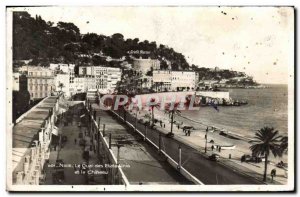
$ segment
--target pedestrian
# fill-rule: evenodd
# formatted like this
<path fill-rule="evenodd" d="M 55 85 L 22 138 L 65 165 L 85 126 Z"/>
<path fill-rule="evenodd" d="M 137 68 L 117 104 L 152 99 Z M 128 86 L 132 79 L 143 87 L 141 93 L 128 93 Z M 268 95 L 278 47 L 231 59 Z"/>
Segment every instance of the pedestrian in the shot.
<path fill-rule="evenodd" d="M 275 168 L 271 170 L 271 176 L 272 174 L 275 178 L 276 176 L 276 169 Z"/>
<path fill-rule="evenodd" d="M 214 145 L 211 146 L 212 151 L 214 151 Z"/>
<path fill-rule="evenodd" d="M 75 137 L 74 141 L 75 145 L 77 143 L 77 139 Z"/>
<path fill-rule="evenodd" d="M 177 125 L 178 131 L 180 127 L 180 126 L 178 123 Z"/>
<path fill-rule="evenodd" d="M 245 156 L 244 154 L 241 158 L 241 163 L 245 161 Z"/>
<path fill-rule="evenodd" d="M 160 121 L 160 125 L 162 128 L 162 121 Z"/>
<path fill-rule="evenodd" d="M 190 136 L 191 132 L 190 128 L 188 131 L 188 136 Z"/>
<path fill-rule="evenodd" d="M 272 183 L 275 176 L 276 178 L 276 169 L 272 169 L 271 171 Z"/>
<path fill-rule="evenodd" d="M 219 146 L 219 152 L 221 152 L 221 146 Z"/>
<path fill-rule="evenodd" d="M 164 129 L 165 127 L 165 122 L 163 125 Z"/>

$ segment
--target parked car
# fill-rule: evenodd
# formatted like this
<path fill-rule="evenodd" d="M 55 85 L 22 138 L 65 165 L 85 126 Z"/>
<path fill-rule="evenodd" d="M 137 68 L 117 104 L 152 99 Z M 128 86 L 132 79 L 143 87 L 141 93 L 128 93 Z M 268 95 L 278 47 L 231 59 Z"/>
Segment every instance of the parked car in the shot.
<path fill-rule="evenodd" d="M 213 161 L 219 161 L 220 157 L 218 154 L 213 154 L 209 156 L 209 159 Z"/>
<path fill-rule="evenodd" d="M 245 163 L 246 162 L 252 162 L 259 163 L 265 160 L 265 158 L 263 157 L 254 156 L 248 155 L 243 155 Z"/>
<path fill-rule="evenodd" d="M 174 133 L 169 132 L 169 133 L 166 134 L 166 137 L 171 138 L 175 137 L 174 136 Z"/>

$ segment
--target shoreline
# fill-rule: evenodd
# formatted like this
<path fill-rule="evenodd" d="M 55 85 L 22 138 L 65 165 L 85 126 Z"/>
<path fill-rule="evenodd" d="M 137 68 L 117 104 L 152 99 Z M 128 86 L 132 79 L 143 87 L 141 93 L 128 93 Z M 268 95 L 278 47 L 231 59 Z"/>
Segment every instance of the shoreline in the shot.
<path fill-rule="evenodd" d="M 177 122 L 173 124 L 173 133 L 181 137 L 188 138 L 185 140 L 189 140 L 192 135 L 196 135 L 196 137 L 200 140 L 204 142 L 204 138 L 206 127 L 213 127 L 216 129 L 212 132 L 212 128 L 208 132 L 208 137 L 209 139 L 208 142 L 209 150 L 211 145 L 209 142 L 209 140 L 212 140 L 216 143 L 214 145 L 218 144 L 220 146 L 236 146 L 235 150 L 229 150 L 235 152 L 239 155 L 243 154 L 247 154 L 251 155 L 251 152 L 249 148 L 252 145 L 248 142 L 253 139 L 236 133 L 229 131 L 223 128 L 215 126 L 212 124 L 207 124 L 187 117 L 180 115 L 175 115 L 173 120 Z M 162 111 L 158 110 L 154 110 L 154 115 L 155 119 L 162 120 L 166 125 L 166 129 L 170 127 L 170 123 L 168 115 Z M 282 158 L 270 156 L 269 157 L 270 162 L 277 163 L 281 161 L 287 162 L 287 155 L 284 155 Z M 182 126 L 191 126 L 195 128 L 191 130 L 191 136 L 185 136 L 182 130 Z M 139 111 L 143 113 L 137 118 L 144 119 L 144 115 L 150 112 L 146 111 Z M 220 134 L 220 131 L 228 131 L 227 136 Z M 160 129 L 159 123 L 156 123 L 156 128 Z M 195 145 L 203 148 L 205 147 L 197 143 Z M 178 121 L 181 125 L 178 130 Z M 193 124 L 200 125 L 195 127 Z M 254 132 L 253 135 L 254 138 Z"/>

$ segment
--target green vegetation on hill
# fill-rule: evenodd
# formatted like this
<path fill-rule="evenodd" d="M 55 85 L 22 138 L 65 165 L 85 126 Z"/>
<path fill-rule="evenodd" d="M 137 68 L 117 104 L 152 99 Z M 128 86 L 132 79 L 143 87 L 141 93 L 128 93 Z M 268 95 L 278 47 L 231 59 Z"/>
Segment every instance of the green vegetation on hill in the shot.
<path fill-rule="evenodd" d="M 124 39 L 123 35 L 119 33 L 114 34 L 111 36 L 99 35 L 94 33 L 80 34 L 80 31 L 78 27 L 72 23 L 59 22 L 55 25 L 51 22 L 46 22 L 39 16 L 32 17 L 28 12 L 13 12 L 13 59 L 18 60 L 33 59 L 32 65 L 47 65 L 51 62 L 71 63 L 80 64 L 92 64 L 97 65 L 106 64 L 105 58 L 102 56 L 110 56 L 112 58 L 117 59 L 125 57 L 128 61 L 130 56 L 138 58 L 140 57 L 158 59 L 162 61 L 162 69 L 167 69 L 167 62 L 170 62 L 172 69 L 177 70 L 181 69 L 185 70 L 189 68 L 189 65 L 183 55 L 164 45 L 157 46 L 156 42 L 150 42 L 147 40 L 141 41 L 137 38 L 131 39 Z M 135 51 L 140 50 L 150 52 L 149 54 L 129 54 L 128 51 Z M 99 55 L 101 53 L 104 55 Z"/>
<path fill-rule="evenodd" d="M 159 59 L 161 63 L 161 69 L 168 69 L 171 67 L 172 70 L 194 70 L 198 72 L 200 80 L 213 80 L 230 79 L 236 77 L 247 77 L 246 75 L 239 72 L 227 70 L 212 70 L 208 68 L 200 67 L 194 65 L 190 66 L 187 62 L 183 54 L 177 52 L 172 48 L 161 44 L 157 46 L 156 42 L 150 42 L 147 40 L 141 41 L 137 38 L 131 39 L 132 38 L 124 39 L 123 34 L 117 33 L 110 36 L 100 35 L 93 33 L 81 34 L 79 28 L 73 23 L 62 22 L 54 23 L 49 21 L 47 22 L 39 16 L 32 17 L 28 12 L 13 12 L 13 60 L 25 60 L 32 59 L 31 65 L 36 65 L 47 66 L 51 63 L 73 63 L 76 65 L 75 72 L 77 73 L 79 65 L 104 65 L 115 67 L 120 67 L 120 61 L 116 61 L 124 57 L 127 62 L 131 63 L 133 57 L 138 59 L 139 57 L 146 58 Z M 255 84 L 252 80 L 248 78 L 249 84 Z M 107 57 L 111 57 L 114 61 L 107 61 Z M 143 51 L 148 53 L 134 53 L 137 51 Z M 15 61 L 14 66 L 23 65 L 16 63 L 19 61 Z M 151 73 L 146 74 L 151 76 Z"/>

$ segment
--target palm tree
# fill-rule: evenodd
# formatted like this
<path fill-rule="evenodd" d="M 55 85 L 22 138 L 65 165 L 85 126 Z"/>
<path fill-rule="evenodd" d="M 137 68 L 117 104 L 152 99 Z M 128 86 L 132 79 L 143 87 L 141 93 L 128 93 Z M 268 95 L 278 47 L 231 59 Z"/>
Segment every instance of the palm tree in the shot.
<path fill-rule="evenodd" d="M 267 177 L 267 173 L 268 157 L 270 155 L 270 151 L 274 156 L 275 157 L 280 156 L 281 158 L 282 154 L 280 144 L 282 136 L 280 136 L 278 131 L 271 127 L 263 127 L 255 133 L 254 141 L 253 139 L 250 143 L 255 143 L 249 147 L 252 151 L 253 155 L 258 156 L 264 156 L 265 158 L 265 166 L 264 170 L 263 181 L 266 181 Z"/>
<path fill-rule="evenodd" d="M 136 95 L 130 92 L 127 92 L 128 99 L 125 105 L 123 105 L 123 113 L 124 111 L 123 118 L 126 123 L 127 114 L 126 109 L 127 108 L 128 108 L 132 102 L 132 100 L 135 96 Z"/>
<path fill-rule="evenodd" d="M 172 135 L 173 131 L 174 115 L 177 114 L 179 115 L 181 112 L 182 111 L 178 110 L 179 103 L 175 103 L 172 110 L 171 107 L 170 109 L 171 105 L 170 103 L 167 107 L 167 113 L 169 113 L 169 117 L 171 118 L 171 132 L 170 132 Z"/>
<path fill-rule="evenodd" d="M 153 103 L 155 102 L 155 98 L 153 98 L 149 101 L 154 104 L 149 105 L 151 106 L 150 107 L 152 114 L 152 125 L 151 125 L 153 128 L 154 124 L 154 108 L 157 108 L 161 105 L 158 103 Z"/>
<path fill-rule="evenodd" d="M 289 137 L 285 136 L 281 138 L 281 144 L 280 145 L 282 153 L 287 153 L 288 151 L 288 138 Z"/>

